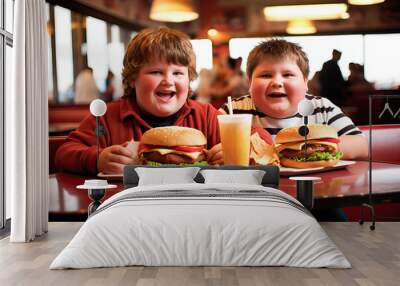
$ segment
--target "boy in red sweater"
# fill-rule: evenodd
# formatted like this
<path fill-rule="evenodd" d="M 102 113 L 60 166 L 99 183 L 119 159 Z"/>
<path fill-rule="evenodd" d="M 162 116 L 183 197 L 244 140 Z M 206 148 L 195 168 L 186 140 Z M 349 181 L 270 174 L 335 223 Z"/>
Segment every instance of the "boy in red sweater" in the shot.
<path fill-rule="evenodd" d="M 110 173 L 122 173 L 125 165 L 134 164 L 136 155 L 126 147 L 130 140 L 140 141 L 142 134 L 149 129 L 155 127 L 174 125 L 195 128 L 203 132 L 207 139 L 207 148 L 212 149 L 220 141 L 217 117 L 218 111 L 209 104 L 204 104 L 188 99 L 190 81 L 197 77 L 195 66 L 195 56 L 189 38 L 181 32 L 164 27 L 144 29 L 134 37 L 128 46 L 124 59 L 124 65 L 122 74 L 125 91 L 122 98 L 108 104 L 106 114 L 99 120 L 105 131 L 105 135 L 100 137 L 100 152 L 98 168 L 96 162 L 96 154 L 95 118 L 91 115 L 86 118 L 77 129 L 68 136 L 67 142 L 58 149 L 55 162 L 58 170 L 83 174 Z M 208 160 L 210 164 L 222 163 L 222 156 L 214 156 Z"/>

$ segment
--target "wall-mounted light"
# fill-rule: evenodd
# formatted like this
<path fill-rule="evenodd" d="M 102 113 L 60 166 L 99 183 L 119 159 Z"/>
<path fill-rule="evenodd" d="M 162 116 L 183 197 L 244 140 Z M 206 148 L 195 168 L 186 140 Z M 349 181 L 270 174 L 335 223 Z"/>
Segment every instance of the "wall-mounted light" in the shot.
<path fill-rule="evenodd" d="M 297 20 L 289 21 L 286 31 L 289 34 L 311 34 L 316 33 L 317 30 L 315 26 L 312 21 L 302 19 L 304 20 Z"/>
<path fill-rule="evenodd" d="M 348 3 L 352 5 L 370 5 L 375 4 L 382 3 L 386 0 L 348 0 Z"/>
<path fill-rule="evenodd" d="M 182 22 L 191 21 L 197 19 L 200 15 L 196 12 L 191 0 L 154 0 L 151 7 L 150 12 L 150 19 L 163 22 Z"/>
<path fill-rule="evenodd" d="M 309 20 L 319 20 L 340 19 L 344 19 L 348 18 L 347 8 L 347 4 L 343 3 L 337 3 L 333 4 L 324 4 L 302 5 L 275 6 L 268 6 L 263 9 L 266 20 L 271 21 L 283 21 L 302 20 L 306 19 Z"/>

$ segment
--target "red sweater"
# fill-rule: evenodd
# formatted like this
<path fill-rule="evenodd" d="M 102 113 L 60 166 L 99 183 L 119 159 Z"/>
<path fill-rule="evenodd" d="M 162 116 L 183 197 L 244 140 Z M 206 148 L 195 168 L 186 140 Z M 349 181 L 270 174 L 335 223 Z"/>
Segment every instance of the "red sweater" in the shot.
<path fill-rule="evenodd" d="M 131 97 L 125 96 L 118 100 L 107 104 L 107 112 L 100 120 L 101 125 L 105 128 L 105 135 L 101 136 L 99 142 L 100 147 L 99 152 L 104 148 L 112 145 L 121 144 L 129 140 L 140 141 L 142 134 L 152 127 L 141 118 L 139 109 L 135 100 Z M 79 127 L 69 135 L 66 142 L 57 150 L 55 161 L 56 166 L 58 170 L 84 174 L 97 174 L 96 155 L 95 116 L 90 115 L 84 119 Z M 203 132 L 207 139 L 207 148 L 209 149 L 220 142 L 218 123 L 217 119 L 218 111 L 209 104 L 204 104 L 191 100 L 187 100 L 183 107 L 177 112 L 177 119 L 174 125 L 195 128 Z"/>

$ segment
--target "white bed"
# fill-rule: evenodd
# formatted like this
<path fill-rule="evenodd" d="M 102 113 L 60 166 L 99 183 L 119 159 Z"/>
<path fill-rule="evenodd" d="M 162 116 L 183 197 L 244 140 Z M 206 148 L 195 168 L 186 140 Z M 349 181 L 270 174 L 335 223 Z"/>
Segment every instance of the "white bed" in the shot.
<path fill-rule="evenodd" d="M 209 184 L 188 183 L 166 185 L 140 186 L 127 189 L 115 195 L 103 203 L 95 214 L 91 216 L 68 245 L 51 264 L 50 269 L 107 267 L 135 265 L 158 266 L 275 266 L 350 268 L 350 264 L 323 230 L 318 223 L 298 201 L 277 189 L 256 185 L 232 184 Z"/>

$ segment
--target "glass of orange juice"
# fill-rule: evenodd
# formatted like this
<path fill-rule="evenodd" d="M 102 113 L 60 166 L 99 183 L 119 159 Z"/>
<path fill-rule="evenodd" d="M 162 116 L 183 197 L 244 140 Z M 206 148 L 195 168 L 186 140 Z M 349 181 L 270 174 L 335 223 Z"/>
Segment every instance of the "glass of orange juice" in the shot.
<path fill-rule="evenodd" d="M 221 141 L 223 153 L 224 165 L 238 165 L 247 166 L 249 165 L 250 145 L 250 140 L 252 120 L 252 114 L 234 114 L 232 115 L 218 115 L 218 119 L 220 132 Z"/>

